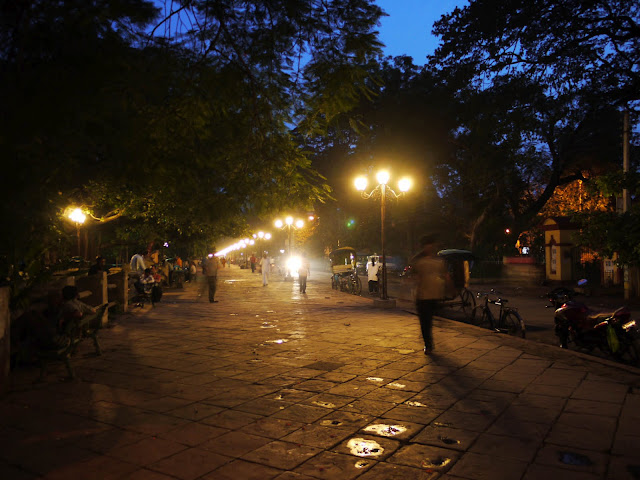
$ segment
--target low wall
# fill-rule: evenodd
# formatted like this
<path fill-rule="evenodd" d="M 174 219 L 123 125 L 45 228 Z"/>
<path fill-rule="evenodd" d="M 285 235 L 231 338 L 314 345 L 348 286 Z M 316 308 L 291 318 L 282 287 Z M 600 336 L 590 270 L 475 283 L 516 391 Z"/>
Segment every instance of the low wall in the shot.
<path fill-rule="evenodd" d="M 543 265 L 537 265 L 532 257 L 505 257 L 502 272 L 502 277 L 503 281 L 511 284 L 536 285 L 540 285 L 545 279 L 545 269 Z"/>

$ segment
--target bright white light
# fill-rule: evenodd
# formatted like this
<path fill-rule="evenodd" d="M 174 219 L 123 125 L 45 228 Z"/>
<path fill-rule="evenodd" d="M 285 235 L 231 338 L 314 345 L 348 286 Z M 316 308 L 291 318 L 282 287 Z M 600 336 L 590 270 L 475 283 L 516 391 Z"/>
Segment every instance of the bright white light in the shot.
<path fill-rule="evenodd" d="M 292 277 L 297 277 L 298 275 L 298 271 L 301 267 L 302 263 L 301 258 L 296 256 L 292 256 L 288 258 L 286 262 L 286 266 Z"/>
<path fill-rule="evenodd" d="M 297 220 L 295 224 L 298 229 L 302 228 L 304 226 L 304 222 L 301 220 Z"/>
<path fill-rule="evenodd" d="M 288 225 L 292 225 L 294 221 L 293 217 L 289 216 L 287 218 L 286 216 L 285 223 Z"/>
<path fill-rule="evenodd" d="M 388 172 L 386 170 L 382 170 L 377 173 L 376 178 L 379 184 L 386 185 L 388 182 L 390 177 Z"/>
<path fill-rule="evenodd" d="M 80 224 L 84 223 L 86 219 L 86 215 L 84 214 L 80 208 L 76 208 L 69 214 L 69 218 L 73 221 Z"/>
<path fill-rule="evenodd" d="M 254 245 L 255 244 L 255 240 L 251 239 L 250 241 L 249 239 L 249 244 L 252 245 Z"/>
<path fill-rule="evenodd" d="M 209 253 L 208 256 L 210 258 L 211 258 L 215 255 L 213 253 Z"/>
<path fill-rule="evenodd" d="M 358 191 L 363 191 L 366 189 L 367 185 L 368 182 L 366 178 L 361 176 L 362 177 L 357 177 L 355 180 L 355 186 Z"/>
<path fill-rule="evenodd" d="M 285 252 L 284 248 L 283 250 L 282 248 L 280 251 L 281 254 L 284 254 Z"/>
<path fill-rule="evenodd" d="M 258 231 L 258 236 L 260 239 L 264 238 L 264 234 L 265 236 L 264 232 L 260 231 L 259 233 Z"/>
<path fill-rule="evenodd" d="M 169 247 L 169 243 L 168 242 L 164 242 L 163 246 L 168 248 Z"/>
<path fill-rule="evenodd" d="M 265 233 L 264 239 L 265 238 L 267 240 L 269 240 L 271 238 L 271 234 L 269 233 Z"/>
<path fill-rule="evenodd" d="M 313 221 L 315 220 L 315 216 L 313 215 L 309 215 L 308 218 L 309 221 Z"/>
<path fill-rule="evenodd" d="M 252 235 L 253 239 L 256 239 L 257 237 L 257 236 L 255 233 Z"/>
<path fill-rule="evenodd" d="M 411 187 L 411 180 L 406 177 L 401 179 L 398 183 L 398 187 L 401 192 L 407 192 Z"/>
<path fill-rule="evenodd" d="M 275 222 L 275 226 L 278 228 L 282 228 L 284 225 L 282 220 L 278 219 Z"/>

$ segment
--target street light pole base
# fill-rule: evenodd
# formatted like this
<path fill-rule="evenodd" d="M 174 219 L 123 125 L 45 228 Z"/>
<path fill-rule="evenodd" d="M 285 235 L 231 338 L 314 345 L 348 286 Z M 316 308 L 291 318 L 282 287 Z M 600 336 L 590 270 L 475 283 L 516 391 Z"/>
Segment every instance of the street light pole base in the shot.
<path fill-rule="evenodd" d="M 374 307 L 382 308 L 387 309 L 395 308 L 396 306 L 396 300 L 394 299 L 382 299 L 378 298 L 373 300 L 373 303 Z"/>

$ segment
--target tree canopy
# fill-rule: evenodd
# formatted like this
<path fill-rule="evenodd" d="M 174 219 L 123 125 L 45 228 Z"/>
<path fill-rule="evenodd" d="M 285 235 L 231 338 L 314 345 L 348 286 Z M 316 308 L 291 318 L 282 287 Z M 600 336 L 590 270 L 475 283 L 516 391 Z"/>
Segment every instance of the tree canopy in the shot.
<path fill-rule="evenodd" d="M 236 234 L 246 228 L 246 217 L 286 207 L 303 206 L 328 199 L 331 191 L 291 132 L 294 126 L 301 132 L 322 132 L 338 115 L 348 111 L 366 91 L 367 66 L 380 52 L 375 29 L 382 11 L 369 0 L 297 1 L 198 1 L 166 2 L 164 9 L 147 0 L 7 1 L 0 10 L 0 72 L 0 89 L 6 113 L 0 121 L 1 157 L 9 175 L 2 175 L 0 215 L 5 225 L 11 225 L 17 235 L 2 237 L 2 255 L 22 258 L 29 243 L 51 244 L 65 226 L 61 214 L 70 203 L 81 206 L 100 224 L 119 223 L 118 235 L 139 243 L 142 230 L 150 237 L 203 239 Z"/>

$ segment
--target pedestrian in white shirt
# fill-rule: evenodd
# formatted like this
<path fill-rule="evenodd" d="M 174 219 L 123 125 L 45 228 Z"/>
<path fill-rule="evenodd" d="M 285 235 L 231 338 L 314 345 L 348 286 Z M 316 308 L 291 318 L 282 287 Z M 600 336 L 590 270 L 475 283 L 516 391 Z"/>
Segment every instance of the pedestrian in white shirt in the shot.
<path fill-rule="evenodd" d="M 368 272 L 368 279 L 369 293 L 371 294 L 378 293 L 378 281 L 379 263 L 376 263 L 374 258 L 372 258 L 371 263 L 368 267 L 367 274 Z"/>
<path fill-rule="evenodd" d="M 267 286 L 268 284 L 268 276 L 270 269 L 270 260 L 267 255 L 267 253 L 263 253 L 263 257 L 260 261 L 260 265 L 262 270 L 263 286 Z"/>

